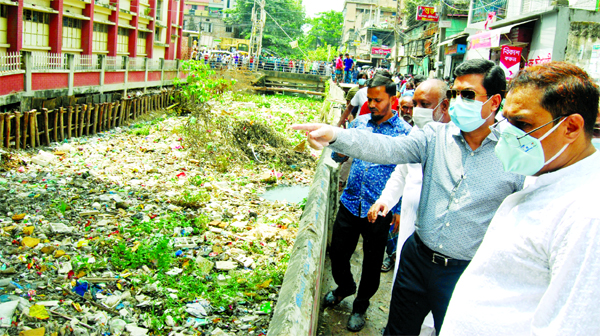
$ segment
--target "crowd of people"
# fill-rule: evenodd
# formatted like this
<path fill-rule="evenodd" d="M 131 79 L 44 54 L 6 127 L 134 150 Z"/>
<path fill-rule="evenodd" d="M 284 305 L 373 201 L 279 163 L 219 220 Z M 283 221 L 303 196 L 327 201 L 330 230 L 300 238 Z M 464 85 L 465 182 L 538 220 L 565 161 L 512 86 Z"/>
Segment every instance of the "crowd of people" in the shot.
<path fill-rule="evenodd" d="M 600 334 L 594 305 L 600 294 L 597 280 L 600 275 L 600 213 L 596 211 L 594 194 L 600 186 L 600 155 L 596 150 L 599 136 L 599 88 L 585 71 L 567 62 L 553 62 L 526 68 L 507 84 L 503 70 L 493 62 L 485 60 L 467 60 L 455 69 L 453 82 L 416 76 L 407 78 L 378 72 L 371 79 L 365 72 L 357 75 L 358 86 L 354 89 L 338 126 L 344 126 L 346 118 L 353 119 L 346 129 L 323 124 L 294 125 L 294 129 L 308 131 L 308 143 L 317 150 L 329 145 L 334 160 L 342 162 L 341 173 L 347 175 L 333 229 L 330 252 L 332 275 L 338 287 L 324 295 L 323 307 L 335 306 L 347 297 L 356 294 L 347 328 L 355 332 L 364 328 L 370 299 L 378 291 L 380 271 L 396 268 L 385 335 L 531 335 Z M 355 284 L 350 265 L 350 259 L 362 235 L 364 257 L 359 285 Z"/>

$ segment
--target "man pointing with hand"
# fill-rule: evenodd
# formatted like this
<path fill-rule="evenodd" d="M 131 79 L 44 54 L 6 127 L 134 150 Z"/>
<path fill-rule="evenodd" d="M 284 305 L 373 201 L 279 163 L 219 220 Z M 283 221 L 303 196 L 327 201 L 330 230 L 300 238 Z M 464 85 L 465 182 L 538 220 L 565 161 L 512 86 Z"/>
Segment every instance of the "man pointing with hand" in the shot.
<path fill-rule="evenodd" d="M 454 286 L 474 255 L 496 210 L 505 197 L 522 189 L 524 176 L 505 172 L 501 162 L 494 153 L 496 139 L 489 136 L 494 117 L 500 106 L 506 86 L 503 70 L 489 60 L 469 60 L 457 67 L 452 95 L 455 99 L 451 104 L 449 113 L 453 123 L 446 124 L 430 123 L 421 130 L 413 132 L 408 136 L 390 137 L 354 129 L 344 130 L 327 125 L 312 124 L 292 126 L 294 129 L 310 131 L 308 141 L 314 149 L 329 146 L 335 151 L 366 161 L 382 164 L 422 163 L 424 178 L 414 234 L 406 241 L 402 251 L 385 335 L 415 335 L 419 333 L 423 320 L 430 310 L 433 314 L 436 331 L 440 331 Z"/>

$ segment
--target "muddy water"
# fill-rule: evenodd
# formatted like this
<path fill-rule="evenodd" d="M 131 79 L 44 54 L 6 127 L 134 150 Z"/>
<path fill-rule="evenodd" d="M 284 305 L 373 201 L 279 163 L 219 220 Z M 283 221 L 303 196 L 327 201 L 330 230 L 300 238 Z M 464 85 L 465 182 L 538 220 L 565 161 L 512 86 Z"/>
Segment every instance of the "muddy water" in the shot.
<path fill-rule="evenodd" d="M 268 188 L 266 192 L 259 196 L 265 199 L 271 201 L 286 201 L 290 203 L 298 203 L 302 201 L 308 194 L 310 187 L 306 186 L 293 185 L 289 186 L 279 186 Z"/>

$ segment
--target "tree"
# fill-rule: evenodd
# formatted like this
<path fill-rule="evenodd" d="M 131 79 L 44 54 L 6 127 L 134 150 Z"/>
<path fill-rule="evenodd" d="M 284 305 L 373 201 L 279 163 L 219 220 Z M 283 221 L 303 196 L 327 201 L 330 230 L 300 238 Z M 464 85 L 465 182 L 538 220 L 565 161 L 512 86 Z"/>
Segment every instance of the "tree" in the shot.
<path fill-rule="evenodd" d="M 307 20 L 307 23 L 311 28 L 305 36 L 301 45 L 306 50 L 312 50 L 327 45 L 332 46 L 334 53 L 341 42 L 343 29 L 343 13 L 341 12 L 330 10 L 332 11 L 318 13 L 316 17 Z"/>
<path fill-rule="evenodd" d="M 265 4 L 265 9 L 270 16 L 267 15 L 263 36 L 262 46 L 267 49 L 276 53 L 280 56 L 296 57 L 300 58 L 302 54 L 298 48 L 292 49 L 289 44 L 292 40 L 286 36 L 288 35 L 293 39 L 303 35 L 302 27 L 305 22 L 305 12 L 300 0 L 268 0 Z M 230 16 L 225 19 L 227 24 L 236 27 L 239 38 L 249 39 L 252 31 L 252 9 L 254 5 L 254 1 L 248 0 L 239 0 L 235 8 L 226 12 Z"/>

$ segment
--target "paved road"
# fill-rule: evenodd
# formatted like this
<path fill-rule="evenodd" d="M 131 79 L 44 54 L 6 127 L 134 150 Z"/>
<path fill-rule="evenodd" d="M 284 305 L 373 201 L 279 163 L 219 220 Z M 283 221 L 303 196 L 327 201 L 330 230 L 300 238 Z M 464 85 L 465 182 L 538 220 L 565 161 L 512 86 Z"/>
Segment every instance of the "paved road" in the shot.
<path fill-rule="evenodd" d="M 352 332 L 346 329 L 347 322 L 352 310 L 352 305 L 355 295 L 346 298 L 336 307 L 321 309 L 319 320 L 318 335 L 354 335 L 375 336 L 380 335 L 387 322 L 389 305 L 393 275 L 393 271 L 385 273 L 381 273 L 380 287 L 375 295 L 370 302 L 370 306 L 367 312 L 367 323 L 364 329 L 359 332 Z M 357 285 L 359 281 L 363 255 L 362 250 L 362 237 L 351 259 L 352 271 Z M 337 288 L 331 274 L 331 269 L 329 257 L 325 261 L 324 280 L 321 296 L 321 300 L 329 290 Z"/>

